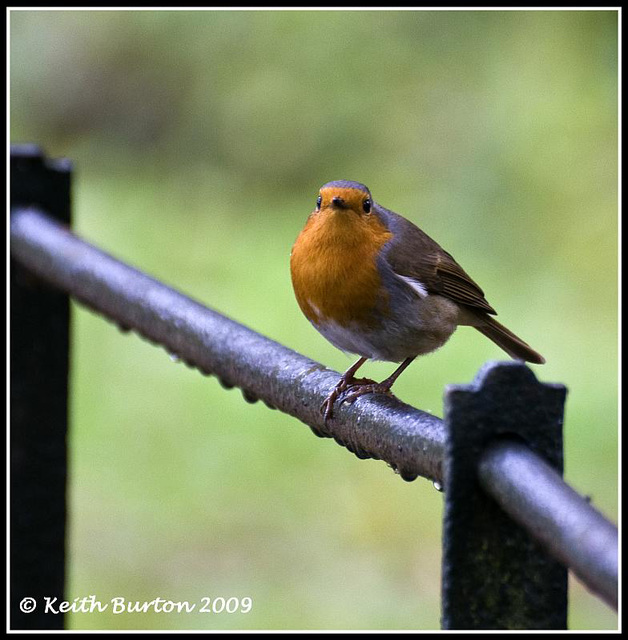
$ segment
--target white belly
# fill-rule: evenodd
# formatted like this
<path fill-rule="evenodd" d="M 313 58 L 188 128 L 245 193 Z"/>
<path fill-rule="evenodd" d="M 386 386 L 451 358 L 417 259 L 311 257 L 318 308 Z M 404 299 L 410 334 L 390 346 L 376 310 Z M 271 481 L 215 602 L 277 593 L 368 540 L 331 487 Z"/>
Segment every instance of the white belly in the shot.
<path fill-rule="evenodd" d="M 354 324 L 343 325 L 320 318 L 320 322 L 313 322 L 314 326 L 324 337 L 341 350 L 376 360 L 399 362 L 409 357 L 425 354 L 436 350 L 446 342 L 456 329 L 459 319 L 459 307 L 452 300 L 439 296 L 431 295 L 420 299 L 416 297 L 411 305 L 405 305 L 395 313 L 384 318 L 380 327 L 364 329 Z"/>

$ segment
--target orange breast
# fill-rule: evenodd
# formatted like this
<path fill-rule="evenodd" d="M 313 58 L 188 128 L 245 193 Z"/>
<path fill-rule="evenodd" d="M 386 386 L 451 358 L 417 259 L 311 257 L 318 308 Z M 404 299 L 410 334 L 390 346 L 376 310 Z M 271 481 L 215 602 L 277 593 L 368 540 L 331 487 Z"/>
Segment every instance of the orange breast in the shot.
<path fill-rule="evenodd" d="M 356 322 L 366 327 L 372 327 L 387 309 L 387 296 L 381 285 L 381 279 L 375 262 L 382 246 L 393 236 L 375 215 L 360 216 L 353 212 L 344 210 L 324 210 L 311 214 L 303 230 L 296 241 L 291 254 L 291 272 L 294 290 L 299 306 L 308 319 L 317 326 L 332 321 L 344 327 Z"/>

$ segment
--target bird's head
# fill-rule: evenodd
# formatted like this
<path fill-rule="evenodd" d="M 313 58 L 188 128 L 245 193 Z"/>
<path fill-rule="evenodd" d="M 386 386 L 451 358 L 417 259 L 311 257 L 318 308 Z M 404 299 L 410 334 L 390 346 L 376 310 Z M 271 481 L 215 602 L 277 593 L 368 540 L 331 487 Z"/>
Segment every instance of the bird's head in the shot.
<path fill-rule="evenodd" d="M 373 206 L 373 201 L 369 190 L 365 185 L 352 181 L 340 180 L 326 183 L 321 188 L 316 203 L 316 211 L 328 214 L 343 213 L 354 214 L 361 218 L 367 217 L 371 213 Z"/>

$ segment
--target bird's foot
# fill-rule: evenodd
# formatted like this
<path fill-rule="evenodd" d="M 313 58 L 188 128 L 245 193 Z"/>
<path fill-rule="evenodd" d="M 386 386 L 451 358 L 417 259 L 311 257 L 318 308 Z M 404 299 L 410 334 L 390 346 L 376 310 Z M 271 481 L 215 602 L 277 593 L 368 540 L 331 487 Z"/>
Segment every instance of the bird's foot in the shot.
<path fill-rule="evenodd" d="M 338 398 L 341 404 L 345 402 L 352 403 L 361 395 L 373 393 L 390 393 L 390 385 L 383 383 L 378 383 L 371 379 L 367 378 L 343 378 L 337 384 L 321 406 L 321 411 L 323 414 L 326 422 L 333 417 L 333 407 Z"/>
<path fill-rule="evenodd" d="M 343 376 L 323 403 L 321 407 L 321 412 L 323 413 L 325 422 L 333 417 L 333 406 L 339 397 L 341 404 L 346 401 L 345 395 L 349 392 L 364 386 L 377 386 L 376 382 L 367 378 L 360 378 L 348 377 Z"/>
<path fill-rule="evenodd" d="M 378 394 L 383 394 L 392 395 L 391 384 L 387 384 L 386 381 L 379 383 L 369 380 L 364 383 L 349 386 L 343 394 L 341 398 L 341 402 L 351 404 L 358 398 L 363 395 L 380 393 Z"/>

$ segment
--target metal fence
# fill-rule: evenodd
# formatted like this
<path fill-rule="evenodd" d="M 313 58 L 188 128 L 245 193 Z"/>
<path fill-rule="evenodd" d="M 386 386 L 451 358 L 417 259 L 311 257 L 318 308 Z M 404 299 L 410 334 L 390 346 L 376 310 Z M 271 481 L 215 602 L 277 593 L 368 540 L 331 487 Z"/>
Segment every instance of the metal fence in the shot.
<path fill-rule="evenodd" d="M 541 384 L 524 364 L 515 361 L 486 363 L 472 384 L 446 388 L 444 420 L 385 396 L 365 396 L 355 405 L 339 407 L 326 425 L 318 409 L 339 374 L 227 318 L 76 237 L 70 230 L 70 165 L 66 160 L 48 161 L 37 147 L 26 145 L 11 148 L 11 265 L 10 358 L 11 374 L 10 545 L 10 622 L 12 629 L 61 629 L 63 616 L 24 611 L 24 599 L 64 595 L 69 324 L 69 296 L 115 322 L 123 331 L 134 331 L 206 375 L 217 376 L 225 387 L 239 387 L 248 402 L 258 401 L 300 419 L 319 437 L 331 437 L 358 457 L 384 460 L 408 482 L 423 475 L 444 491 L 442 591 L 442 625 L 444 629 L 565 629 L 567 625 L 567 569 L 611 607 L 618 608 L 618 537 L 616 527 L 563 481 L 562 425 L 566 388 L 560 384 Z"/>

